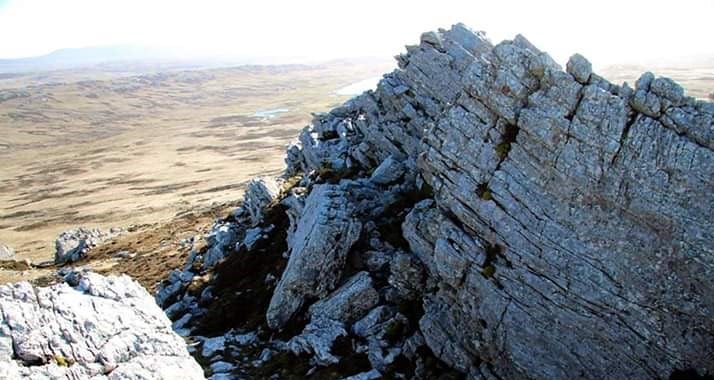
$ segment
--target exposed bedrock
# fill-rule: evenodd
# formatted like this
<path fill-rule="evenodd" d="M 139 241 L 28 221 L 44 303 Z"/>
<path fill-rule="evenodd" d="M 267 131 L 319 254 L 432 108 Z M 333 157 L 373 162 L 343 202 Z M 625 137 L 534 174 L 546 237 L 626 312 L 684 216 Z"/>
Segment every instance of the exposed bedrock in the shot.
<path fill-rule="evenodd" d="M 421 43 L 399 57 L 400 69 L 384 77 L 376 91 L 364 94 L 318 120 L 302 134 L 302 171 L 319 169 L 316 159 L 369 169 L 388 157 L 399 157 L 434 189 L 434 201 L 416 205 L 403 226 L 410 249 L 421 259 L 438 286 L 424 297 L 425 314 L 419 324 L 429 346 L 446 362 L 464 372 L 478 373 L 479 365 L 504 378 L 626 377 L 631 378 L 668 377 L 674 369 L 694 368 L 702 372 L 714 372 L 714 242 L 714 151 L 714 105 L 684 96 L 682 88 L 671 80 L 645 73 L 634 88 L 614 85 L 593 73 L 590 64 L 581 55 L 573 55 L 565 71 L 521 36 L 494 46 L 481 35 L 456 24 L 451 30 L 424 34 Z M 314 126 L 348 126 L 332 140 L 321 141 Z"/>
<path fill-rule="evenodd" d="M 371 378 L 376 374 L 409 378 L 433 378 L 431 354 L 470 379 L 668 378 L 676 373 L 714 376 L 714 105 L 685 95 L 674 81 L 645 72 L 634 86 L 612 84 L 593 72 L 590 62 L 576 53 L 563 68 L 521 36 L 494 45 L 482 34 L 458 24 L 449 29 L 426 33 L 397 60 L 400 68 L 385 76 L 377 87 L 324 114 L 318 114 L 288 151 L 285 178 L 293 187 L 271 192 L 291 224 L 267 230 L 270 221 L 235 220 L 238 232 L 255 225 L 272 236 L 285 236 L 287 265 L 268 284 L 272 292 L 266 312 L 268 329 L 297 332 L 292 350 L 314 355 L 311 363 L 319 366 L 344 364 L 345 346 L 366 357 L 369 367 L 340 373 Z M 247 210 L 252 219 L 265 213 Z"/>
<path fill-rule="evenodd" d="M 54 264 L 65 264 L 74 262 L 86 257 L 88 253 L 92 248 L 106 240 L 116 237 L 125 232 L 122 228 L 112 228 L 106 231 L 96 228 L 90 228 L 81 227 L 63 232 L 57 237 L 55 243 L 55 253 Z"/>
<path fill-rule="evenodd" d="M 66 279 L 71 285 L 65 283 L 39 289 L 26 282 L 0 286 L 0 378 L 7 379 L 31 378 L 39 379 L 204 379 L 203 370 L 188 353 L 185 342 L 171 330 L 170 322 L 148 293 L 136 282 L 127 277 L 104 277 L 95 273 L 65 272 Z"/>

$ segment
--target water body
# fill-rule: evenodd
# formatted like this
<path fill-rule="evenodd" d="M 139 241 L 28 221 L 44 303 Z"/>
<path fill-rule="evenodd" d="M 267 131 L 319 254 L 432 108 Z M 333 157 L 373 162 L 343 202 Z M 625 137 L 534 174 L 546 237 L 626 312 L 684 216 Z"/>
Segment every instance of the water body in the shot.
<path fill-rule="evenodd" d="M 278 108 L 274 109 L 257 110 L 254 115 L 256 117 L 268 119 L 273 118 L 277 116 L 281 113 L 285 113 L 289 112 L 289 109 L 285 108 Z"/>
<path fill-rule="evenodd" d="M 372 90 L 376 89 L 378 83 L 381 77 L 373 77 L 349 85 L 339 89 L 336 92 L 336 94 L 341 95 L 358 95 L 368 90 Z"/>

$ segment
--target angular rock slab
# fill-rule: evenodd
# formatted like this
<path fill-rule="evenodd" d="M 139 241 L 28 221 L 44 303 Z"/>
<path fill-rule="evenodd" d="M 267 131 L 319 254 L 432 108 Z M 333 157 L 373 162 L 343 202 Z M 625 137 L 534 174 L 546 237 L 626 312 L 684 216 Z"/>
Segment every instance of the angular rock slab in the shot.
<path fill-rule="evenodd" d="M 349 323 L 353 322 L 361 318 L 379 302 L 379 295 L 373 286 L 373 282 L 368 272 L 363 271 L 356 274 L 349 279 L 340 287 L 327 297 L 310 306 L 309 312 L 311 316 L 311 320 L 316 320 L 322 318 L 326 318 Z"/>
<path fill-rule="evenodd" d="M 289 259 L 286 267 L 272 297 L 266 315 L 268 325 L 274 329 L 282 328 L 304 304 L 308 298 L 323 298 L 336 287 L 340 279 L 348 251 L 360 236 L 361 223 L 353 217 L 349 201 L 338 185 L 315 185 L 311 193 L 307 198 L 293 236 Z"/>
<path fill-rule="evenodd" d="M 171 330 L 171 323 L 144 288 L 127 276 L 107 277 L 92 273 L 83 273 L 73 277 L 79 281 L 74 288 L 64 283 L 45 288 L 36 288 L 26 282 L 0 286 L 0 378 L 47 378 L 54 379 L 77 378 L 112 379 L 204 379 L 203 371 L 187 351 L 185 342 Z"/>
<path fill-rule="evenodd" d="M 248 213 L 253 224 L 257 224 L 262 220 L 264 208 L 272 202 L 280 192 L 280 187 L 275 179 L 267 177 L 259 177 L 251 180 L 248 184 L 244 197 L 244 208 Z"/>

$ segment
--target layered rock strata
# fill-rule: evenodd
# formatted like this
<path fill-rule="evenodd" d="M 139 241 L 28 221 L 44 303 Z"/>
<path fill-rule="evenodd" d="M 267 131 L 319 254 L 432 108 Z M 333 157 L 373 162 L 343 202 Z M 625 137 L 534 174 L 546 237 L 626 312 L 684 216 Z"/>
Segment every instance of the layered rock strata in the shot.
<path fill-rule="evenodd" d="M 448 29 L 423 34 L 420 42 L 396 58 L 400 68 L 382 78 L 378 87 L 313 120 L 288 151 L 284 182 L 256 212 L 253 192 L 267 193 L 257 185 L 246 194 L 247 207 L 225 222 L 235 228 L 236 244 L 246 239 L 248 228 L 259 228 L 247 244 L 225 250 L 224 261 L 208 268 L 190 264 L 162 286 L 160 301 L 171 310 L 181 310 L 191 335 L 202 330 L 217 301 L 199 294 L 207 289 L 226 295 L 222 281 L 241 260 L 259 260 L 255 255 L 274 258 L 255 269 L 266 277 L 262 285 L 245 286 L 239 291 L 260 294 L 255 306 L 267 319 L 250 322 L 238 315 L 220 320 L 227 326 L 254 330 L 263 349 L 310 356 L 311 373 L 330 366 L 346 377 L 431 378 L 449 368 L 470 379 L 667 378 L 682 373 L 704 376 L 714 374 L 714 136 L 714 104 L 687 97 L 677 83 L 645 72 L 633 86 L 612 84 L 595 73 L 586 58 L 574 54 L 564 69 L 520 35 L 496 45 L 460 24 Z M 232 373 L 252 373 L 239 363 Z M 195 290 L 196 278 L 209 279 Z M 204 253 L 198 252 L 191 259 L 201 261 Z"/>

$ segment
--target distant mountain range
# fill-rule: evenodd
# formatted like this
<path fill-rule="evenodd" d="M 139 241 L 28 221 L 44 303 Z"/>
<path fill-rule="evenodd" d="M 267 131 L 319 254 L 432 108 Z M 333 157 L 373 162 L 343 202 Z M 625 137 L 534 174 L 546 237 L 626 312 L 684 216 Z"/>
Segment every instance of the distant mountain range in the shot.
<path fill-rule="evenodd" d="M 60 49 L 42 56 L 12 59 L 0 59 L 0 73 L 17 73 L 22 72 L 70 69 L 91 66 L 101 65 L 105 68 L 111 68 L 115 66 L 119 69 L 129 63 L 147 63 L 154 64 L 158 63 L 181 67 L 192 66 L 217 66 L 251 64 L 272 64 L 311 63 L 316 61 L 307 57 L 252 57 L 235 54 L 210 55 L 184 51 L 180 49 L 131 45 L 106 45 L 89 47 Z"/>
<path fill-rule="evenodd" d="M 60 49 L 42 56 L 13 59 L 0 59 L 0 72 L 15 72 L 45 70 L 66 69 L 105 64 L 113 64 L 123 62 L 151 62 L 206 61 L 210 59 L 203 57 L 197 58 L 173 49 L 128 45 L 112 45 L 110 46 L 98 46 L 78 48 L 70 48 Z M 224 60 L 238 63 L 242 60 L 238 58 L 224 59 Z"/>

